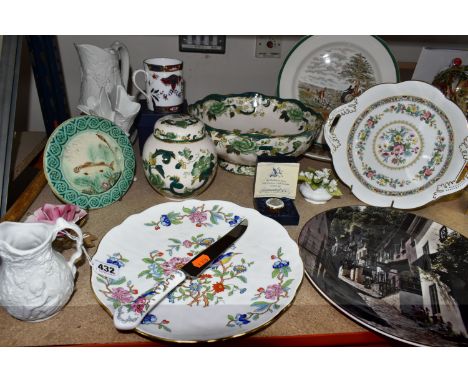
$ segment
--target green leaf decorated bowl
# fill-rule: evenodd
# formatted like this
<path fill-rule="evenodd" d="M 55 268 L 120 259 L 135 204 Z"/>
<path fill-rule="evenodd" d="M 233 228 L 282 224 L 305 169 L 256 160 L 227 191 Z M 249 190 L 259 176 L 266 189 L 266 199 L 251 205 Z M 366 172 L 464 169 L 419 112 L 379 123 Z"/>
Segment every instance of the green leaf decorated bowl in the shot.
<path fill-rule="evenodd" d="M 215 145 L 221 167 L 233 173 L 247 175 L 254 175 L 258 155 L 281 155 L 298 156 L 304 153 L 317 136 L 324 121 L 320 114 L 305 106 L 297 100 L 279 98 L 258 93 L 244 93 L 240 94 L 222 95 L 212 94 L 193 104 L 189 108 L 189 112 L 204 122 L 209 133 Z"/>

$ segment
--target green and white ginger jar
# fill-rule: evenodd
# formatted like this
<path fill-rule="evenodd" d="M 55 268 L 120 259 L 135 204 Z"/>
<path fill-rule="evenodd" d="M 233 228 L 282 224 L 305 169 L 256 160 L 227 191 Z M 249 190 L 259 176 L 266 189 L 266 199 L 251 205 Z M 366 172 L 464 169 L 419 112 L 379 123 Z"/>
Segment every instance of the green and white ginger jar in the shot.
<path fill-rule="evenodd" d="M 217 156 L 213 142 L 206 133 L 204 123 L 192 116 L 181 114 L 173 114 L 160 118 L 155 125 L 153 135 L 149 137 L 145 143 L 142 154 L 145 174 L 149 182 L 156 191 L 169 198 L 181 198 L 192 197 L 201 193 L 209 186 L 215 176 L 217 165 Z"/>

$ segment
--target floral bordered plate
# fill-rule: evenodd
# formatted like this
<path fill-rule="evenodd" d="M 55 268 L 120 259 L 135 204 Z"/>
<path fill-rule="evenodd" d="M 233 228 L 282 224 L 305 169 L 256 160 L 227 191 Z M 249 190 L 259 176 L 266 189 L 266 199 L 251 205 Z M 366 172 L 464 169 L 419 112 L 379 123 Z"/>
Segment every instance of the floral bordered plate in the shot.
<path fill-rule="evenodd" d="M 49 138 L 45 149 L 44 162 L 45 175 L 52 190 L 63 201 L 84 208 L 91 209 L 104 207 L 118 200 L 127 192 L 133 181 L 135 166 L 135 156 L 129 139 L 121 129 L 109 120 L 93 116 L 82 116 L 69 119 L 56 128 Z"/>
<path fill-rule="evenodd" d="M 242 237 L 204 272 L 197 279 L 187 280 L 147 315 L 136 331 L 151 338 L 179 342 L 194 342 L 211 341 L 236 337 L 251 332 L 268 324 L 290 305 L 303 278 L 303 267 L 297 245 L 280 224 L 252 209 L 245 208 L 226 201 L 208 201 L 189 200 L 160 204 L 128 218 L 120 225 L 108 232 L 102 240 L 93 259 L 117 265 L 120 273 L 118 278 L 113 280 L 93 272 L 91 280 L 92 288 L 101 304 L 111 313 L 122 304 L 127 304 L 172 271 L 179 268 L 200 251 L 224 234 L 243 218 L 248 218 L 249 227 Z M 133 309 L 139 309 L 139 305 L 135 303 Z"/>
<path fill-rule="evenodd" d="M 468 346 L 468 324 L 467 295 L 468 275 L 465 260 L 468 255 L 468 239 L 461 234 L 443 225 L 408 212 L 394 209 L 366 206 L 351 206 L 328 210 L 315 216 L 304 225 L 298 241 L 306 275 L 319 292 L 339 310 L 366 327 L 392 338 L 414 345 L 453 346 Z"/>
<path fill-rule="evenodd" d="M 440 197 L 463 189 L 468 183 L 468 177 L 464 170 L 468 155 L 468 130 L 467 121 L 460 109 L 433 86 L 420 81 L 409 81 L 398 84 L 383 84 L 373 87 L 349 103 L 336 108 L 330 115 L 324 127 L 324 135 L 332 153 L 334 167 L 342 181 L 350 186 L 354 195 L 364 202 L 372 205 L 384 207 L 390 206 L 406 209 L 419 207 Z"/>
<path fill-rule="evenodd" d="M 371 36 L 307 36 L 295 45 L 284 62 L 279 75 L 277 87 L 277 93 L 279 97 L 297 99 L 315 110 L 319 110 L 325 115 L 338 106 L 351 100 L 375 84 L 384 83 L 394 83 L 399 81 L 399 68 L 390 50 L 381 39 Z"/>

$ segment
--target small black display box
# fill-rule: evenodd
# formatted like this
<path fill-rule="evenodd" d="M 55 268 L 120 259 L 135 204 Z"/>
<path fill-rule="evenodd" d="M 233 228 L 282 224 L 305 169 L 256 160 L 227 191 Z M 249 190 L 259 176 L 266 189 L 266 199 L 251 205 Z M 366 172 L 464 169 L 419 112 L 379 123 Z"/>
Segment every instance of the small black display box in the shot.
<path fill-rule="evenodd" d="M 148 109 L 146 100 L 142 100 L 144 101 L 140 101 L 141 105 L 141 109 L 135 121 L 134 126 L 136 126 L 138 135 L 140 154 L 141 156 L 143 149 L 143 147 L 148 137 L 152 134 L 154 130 L 154 126 L 158 119 L 164 116 L 168 115 L 168 113 L 157 113 Z M 182 106 L 181 113 L 186 114 L 188 109 L 186 100 Z"/>
<path fill-rule="evenodd" d="M 269 198 L 254 198 L 255 209 L 257 210 L 263 215 L 270 217 L 278 222 L 283 225 L 298 225 L 299 221 L 299 215 L 297 210 L 292 199 L 286 198 L 279 198 L 284 202 L 284 206 L 279 212 L 271 211 L 269 207 L 267 207 L 266 202 Z"/>

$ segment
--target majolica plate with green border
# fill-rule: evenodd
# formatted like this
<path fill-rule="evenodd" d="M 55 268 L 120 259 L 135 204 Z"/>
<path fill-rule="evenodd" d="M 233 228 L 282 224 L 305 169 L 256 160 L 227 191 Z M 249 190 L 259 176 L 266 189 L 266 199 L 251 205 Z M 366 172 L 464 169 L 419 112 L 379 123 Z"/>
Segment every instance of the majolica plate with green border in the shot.
<path fill-rule="evenodd" d="M 44 162 L 44 169 L 47 180 L 54 194 L 63 201 L 87 209 L 92 209 L 104 207 L 122 198 L 132 184 L 135 170 L 135 157 L 130 141 L 123 131 L 109 120 L 92 116 L 82 116 L 69 119 L 56 128 L 49 138 L 45 149 Z"/>
<path fill-rule="evenodd" d="M 93 260 L 116 265 L 118 274 L 115 278 L 104 277 L 94 270 L 91 279 L 92 288 L 98 300 L 111 315 L 122 304 L 130 304 L 136 313 L 142 306 L 139 294 L 160 282 L 170 273 L 180 268 L 205 248 L 217 240 L 243 219 L 248 218 L 248 228 L 241 238 L 196 278 L 186 280 L 176 288 L 146 316 L 136 330 L 140 334 L 156 339 L 174 342 L 202 342 L 233 338 L 261 329 L 275 320 L 286 309 L 290 306 L 302 281 L 304 268 L 299 255 L 299 248 L 282 225 L 255 210 L 224 201 L 188 200 L 159 204 L 126 219 L 123 223 L 109 231 L 103 238 Z"/>

